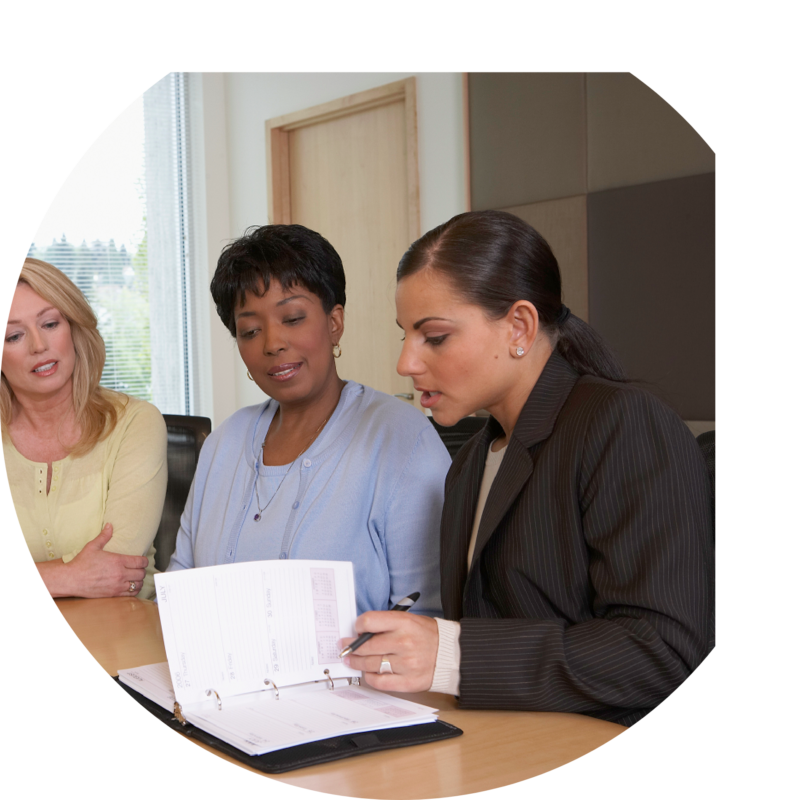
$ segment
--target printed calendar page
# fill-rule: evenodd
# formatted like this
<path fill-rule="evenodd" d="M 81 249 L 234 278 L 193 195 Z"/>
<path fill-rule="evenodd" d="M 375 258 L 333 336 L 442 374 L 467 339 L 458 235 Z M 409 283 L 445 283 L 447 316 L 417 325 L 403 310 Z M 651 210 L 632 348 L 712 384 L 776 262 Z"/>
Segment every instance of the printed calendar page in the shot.
<path fill-rule="evenodd" d="M 346 667 L 338 657 L 337 641 L 346 636 L 354 636 L 356 609 L 352 566 L 351 562 L 276 560 L 238 563 L 159 574 L 155 576 L 158 604 L 171 678 L 178 702 L 191 704 L 266 689 L 325 679 L 324 669 L 334 678 L 361 675 L 358 671 Z"/>

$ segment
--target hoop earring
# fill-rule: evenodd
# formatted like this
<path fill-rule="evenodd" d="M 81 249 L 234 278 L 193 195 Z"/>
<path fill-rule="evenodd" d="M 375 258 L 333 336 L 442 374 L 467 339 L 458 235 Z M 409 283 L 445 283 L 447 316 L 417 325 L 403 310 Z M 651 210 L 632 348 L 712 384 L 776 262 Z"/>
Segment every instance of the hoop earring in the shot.
<path fill-rule="evenodd" d="M 254 381 L 254 379 L 250 373 L 248 369 L 246 373 L 248 379 L 252 381 Z"/>
<path fill-rule="evenodd" d="M 333 355 L 333 357 L 338 359 L 340 357 L 342 353 L 340 345 L 337 343 L 335 344 L 334 344 L 332 349 Z"/>

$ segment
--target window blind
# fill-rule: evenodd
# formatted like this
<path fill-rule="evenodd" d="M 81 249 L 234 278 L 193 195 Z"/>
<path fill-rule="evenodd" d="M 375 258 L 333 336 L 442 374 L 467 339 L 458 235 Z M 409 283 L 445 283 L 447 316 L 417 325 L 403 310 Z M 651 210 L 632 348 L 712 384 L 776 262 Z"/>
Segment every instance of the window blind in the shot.
<path fill-rule="evenodd" d="M 197 240 L 192 204 L 192 163 L 193 151 L 190 95 L 191 82 L 185 73 L 171 73 L 148 90 L 140 101 L 125 114 L 124 124 L 113 124 L 88 152 L 105 153 L 105 167 L 77 169 L 43 226 L 49 232 L 62 221 L 70 231 L 45 243 L 38 235 L 28 254 L 52 263 L 67 274 L 83 292 L 94 309 L 106 347 L 106 362 L 101 385 L 153 402 L 164 413 L 182 414 L 203 413 L 197 407 L 197 355 L 194 345 L 193 241 Z M 125 193 L 132 179 L 139 198 L 140 216 L 123 211 Z M 94 204 L 99 196 L 111 206 L 101 215 Z M 108 235 L 98 228 L 98 216 L 107 219 Z M 139 169 L 122 170 L 122 163 L 136 160 Z M 114 215 L 114 203 L 118 203 L 119 214 Z"/>

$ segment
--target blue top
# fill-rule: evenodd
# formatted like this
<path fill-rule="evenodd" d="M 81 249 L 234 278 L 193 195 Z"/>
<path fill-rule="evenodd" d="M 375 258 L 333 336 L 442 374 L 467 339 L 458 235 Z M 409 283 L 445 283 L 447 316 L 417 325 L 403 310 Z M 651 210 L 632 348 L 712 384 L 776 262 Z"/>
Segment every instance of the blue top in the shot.
<path fill-rule="evenodd" d="M 349 380 L 343 389 L 336 410 L 311 447 L 290 465 L 271 467 L 262 465 L 261 447 L 278 404 L 272 400 L 237 411 L 213 432 L 203 445 L 168 571 L 243 561 L 290 558 L 353 561 L 358 614 L 371 609 L 383 610 L 416 590 L 421 594 L 412 611 L 429 615 L 441 615 L 439 583 L 439 532 L 445 478 L 451 460 L 435 429 L 423 414 L 401 401 Z M 261 505 L 261 521 L 253 520 Z"/>

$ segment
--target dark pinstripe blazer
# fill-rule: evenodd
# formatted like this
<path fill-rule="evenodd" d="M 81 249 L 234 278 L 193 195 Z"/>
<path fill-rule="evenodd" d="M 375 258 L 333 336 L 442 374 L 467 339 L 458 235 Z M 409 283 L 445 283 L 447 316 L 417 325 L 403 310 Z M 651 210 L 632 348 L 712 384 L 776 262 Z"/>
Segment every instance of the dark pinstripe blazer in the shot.
<path fill-rule="evenodd" d="M 641 388 L 577 374 L 559 354 L 552 355 L 520 415 L 488 497 L 478 533 L 473 564 L 467 574 L 466 556 L 487 450 L 502 430 L 494 418 L 459 451 L 447 476 L 441 534 L 441 579 L 444 616 L 461 622 L 460 700 L 463 707 L 580 712 L 630 726 L 671 693 L 712 649 L 714 634 L 714 576 L 710 488 L 700 450 L 683 421 L 659 400 Z"/>

